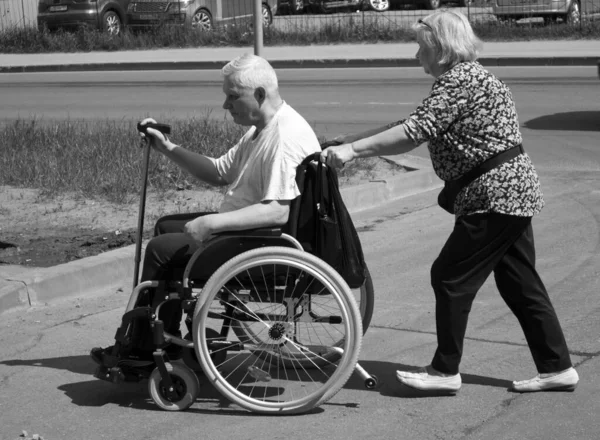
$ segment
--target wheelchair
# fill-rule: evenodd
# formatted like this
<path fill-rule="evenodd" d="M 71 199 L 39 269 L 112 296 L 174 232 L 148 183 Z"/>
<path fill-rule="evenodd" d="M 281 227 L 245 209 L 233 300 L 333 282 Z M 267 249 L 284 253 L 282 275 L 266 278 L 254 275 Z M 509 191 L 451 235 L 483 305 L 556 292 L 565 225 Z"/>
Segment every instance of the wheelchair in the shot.
<path fill-rule="evenodd" d="M 116 383 L 147 378 L 150 397 L 162 409 L 172 411 L 185 410 L 195 402 L 200 390 L 199 375 L 229 401 L 253 412 L 267 414 L 293 414 L 306 412 L 333 398 L 356 370 L 367 388 L 376 388 L 377 378 L 368 374 L 358 363 L 363 334 L 371 320 L 374 298 L 371 278 L 368 273 L 364 284 L 358 289 L 351 289 L 338 272 L 318 257 L 304 250 L 300 242 L 286 232 L 284 227 L 222 233 L 204 243 L 193 255 L 183 270 L 181 280 L 137 282 L 137 268 L 132 292 L 115 339 L 114 356 L 120 345 L 127 344 L 134 319 L 147 319 L 152 330 L 155 368 L 148 375 L 127 371 L 120 367 L 115 356 L 97 370 L 94 376 Z M 161 306 L 174 301 L 182 308 L 188 333 L 184 337 L 167 333 L 159 315 Z M 146 289 L 153 289 L 161 302 L 152 306 L 138 306 L 140 297 Z M 170 343 L 184 348 L 181 360 L 170 361 L 166 348 Z"/>

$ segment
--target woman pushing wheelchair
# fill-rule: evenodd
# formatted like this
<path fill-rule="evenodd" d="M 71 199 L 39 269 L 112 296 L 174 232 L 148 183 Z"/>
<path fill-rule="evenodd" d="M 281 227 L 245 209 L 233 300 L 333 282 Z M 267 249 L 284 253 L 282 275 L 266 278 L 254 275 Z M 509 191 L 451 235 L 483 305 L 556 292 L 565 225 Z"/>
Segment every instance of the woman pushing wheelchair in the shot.
<path fill-rule="evenodd" d="M 430 365 L 415 371 L 396 371 L 398 382 L 415 389 L 454 394 L 461 388 L 460 364 L 468 316 L 476 293 L 492 272 L 500 294 L 520 323 L 539 374 L 532 379 L 512 382 L 512 389 L 520 393 L 553 390 L 574 390 L 580 378 L 572 365 L 562 329 L 543 283 L 535 267 L 535 251 L 531 221 L 544 205 L 537 174 L 529 156 L 524 152 L 515 105 L 509 88 L 476 61 L 480 43 L 463 14 L 441 10 L 422 19 L 414 26 L 419 47 L 416 56 L 426 73 L 435 78 L 430 94 L 405 120 L 363 133 L 337 137 L 342 145 L 324 150 L 320 158 L 329 165 L 339 167 L 356 158 L 380 155 L 407 153 L 426 141 L 435 172 L 446 183 L 439 199 L 440 206 L 456 216 L 454 228 L 431 269 L 431 282 L 436 300 L 437 347 Z"/>

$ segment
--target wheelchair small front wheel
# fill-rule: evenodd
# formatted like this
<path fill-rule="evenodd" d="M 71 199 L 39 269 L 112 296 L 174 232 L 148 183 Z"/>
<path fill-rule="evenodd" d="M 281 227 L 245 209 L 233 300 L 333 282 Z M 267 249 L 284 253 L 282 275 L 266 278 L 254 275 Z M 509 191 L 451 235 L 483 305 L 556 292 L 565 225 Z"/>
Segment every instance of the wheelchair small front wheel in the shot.
<path fill-rule="evenodd" d="M 171 393 L 164 384 L 158 368 L 155 368 L 150 376 L 148 385 L 150 394 L 155 403 L 162 409 L 170 411 L 178 411 L 187 409 L 194 403 L 199 393 L 200 386 L 198 378 L 192 370 L 184 365 L 176 363 L 165 363 L 166 367 L 173 385 Z"/>

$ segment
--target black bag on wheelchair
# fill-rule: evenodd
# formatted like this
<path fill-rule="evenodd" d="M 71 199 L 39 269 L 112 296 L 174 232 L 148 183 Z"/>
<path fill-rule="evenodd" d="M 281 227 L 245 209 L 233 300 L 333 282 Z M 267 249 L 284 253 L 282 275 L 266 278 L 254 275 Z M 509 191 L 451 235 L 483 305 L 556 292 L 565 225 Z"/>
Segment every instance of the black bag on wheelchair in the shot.
<path fill-rule="evenodd" d="M 352 288 L 358 288 L 363 285 L 366 277 L 366 267 L 359 237 L 340 194 L 337 174 L 334 169 L 325 165 L 319 161 L 319 153 L 306 158 L 299 166 L 296 181 L 301 193 L 291 204 L 290 213 L 290 220 L 286 226 L 286 232 L 296 238 L 301 244 L 305 250 L 319 257 L 335 269 L 348 284 Z"/>

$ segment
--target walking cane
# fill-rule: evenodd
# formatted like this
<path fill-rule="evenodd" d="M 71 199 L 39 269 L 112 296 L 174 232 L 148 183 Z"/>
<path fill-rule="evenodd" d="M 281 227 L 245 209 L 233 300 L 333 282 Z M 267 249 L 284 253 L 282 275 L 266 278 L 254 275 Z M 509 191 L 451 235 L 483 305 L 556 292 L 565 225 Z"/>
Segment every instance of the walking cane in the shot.
<path fill-rule="evenodd" d="M 138 123 L 137 128 L 139 132 L 146 135 L 143 139 L 145 149 L 144 162 L 141 180 L 141 190 L 138 217 L 138 223 L 136 237 L 136 246 L 134 262 L 134 271 L 133 288 L 135 289 L 139 282 L 139 270 L 141 259 L 141 247 L 143 232 L 147 186 L 149 163 L 151 148 L 146 129 L 149 128 L 153 128 L 164 134 L 170 134 L 171 130 L 170 126 L 165 124 L 151 123 L 144 124 Z"/>

